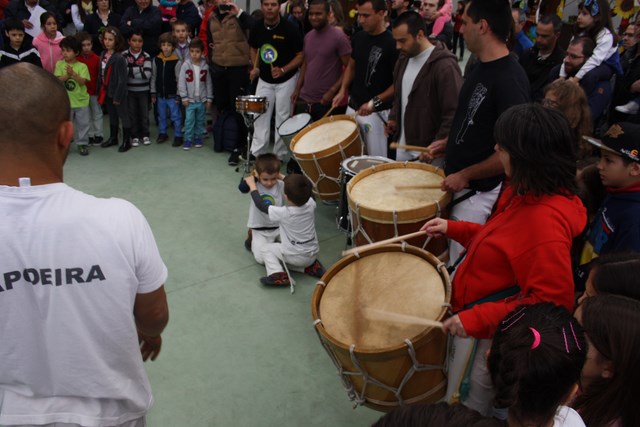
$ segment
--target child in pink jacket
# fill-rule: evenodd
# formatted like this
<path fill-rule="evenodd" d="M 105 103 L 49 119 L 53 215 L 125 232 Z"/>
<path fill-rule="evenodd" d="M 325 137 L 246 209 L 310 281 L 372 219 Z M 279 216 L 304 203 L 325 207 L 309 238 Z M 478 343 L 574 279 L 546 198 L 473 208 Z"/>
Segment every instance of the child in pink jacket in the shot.
<path fill-rule="evenodd" d="M 39 52 L 43 68 L 51 73 L 54 72 L 56 62 L 63 59 L 61 49 L 59 44 L 64 37 L 58 30 L 57 32 L 58 26 L 57 21 L 54 15 L 49 12 L 45 12 L 40 17 L 41 26 L 43 31 L 33 39 L 33 45 Z"/>

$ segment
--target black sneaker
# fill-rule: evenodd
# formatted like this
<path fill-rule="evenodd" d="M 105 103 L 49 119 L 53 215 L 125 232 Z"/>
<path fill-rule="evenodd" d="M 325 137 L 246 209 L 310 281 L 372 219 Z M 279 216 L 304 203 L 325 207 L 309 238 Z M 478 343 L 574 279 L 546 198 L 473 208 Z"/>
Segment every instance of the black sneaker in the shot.
<path fill-rule="evenodd" d="M 174 139 L 173 144 L 172 142 L 172 147 L 180 147 L 182 146 L 184 141 L 182 136 L 176 136 Z"/>
<path fill-rule="evenodd" d="M 277 272 L 279 273 L 274 273 L 268 276 L 260 278 L 260 281 L 263 285 L 268 286 L 280 287 L 283 286 L 290 286 L 291 284 L 287 274 L 284 272 Z"/>
<path fill-rule="evenodd" d="M 166 142 L 169 138 L 167 134 L 159 134 L 157 139 L 157 143 L 160 144 Z"/>
<path fill-rule="evenodd" d="M 93 146 L 95 143 L 95 138 L 93 137 L 89 137 L 88 145 Z"/>
<path fill-rule="evenodd" d="M 83 156 L 85 156 L 89 155 L 88 145 L 78 145 L 78 153 Z"/>
<path fill-rule="evenodd" d="M 236 148 L 231 154 L 228 160 L 228 165 L 233 166 L 235 166 L 239 164 L 240 157 L 240 153 Z"/>
<path fill-rule="evenodd" d="M 99 146 L 101 145 L 103 141 L 103 137 L 101 136 L 96 136 L 93 138 L 93 142 L 91 142 L 91 137 L 90 140 L 89 145 L 94 146 Z"/>
<path fill-rule="evenodd" d="M 244 242 L 244 246 L 247 251 L 251 252 L 252 248 L 252 240 L 248 238 Z"/>

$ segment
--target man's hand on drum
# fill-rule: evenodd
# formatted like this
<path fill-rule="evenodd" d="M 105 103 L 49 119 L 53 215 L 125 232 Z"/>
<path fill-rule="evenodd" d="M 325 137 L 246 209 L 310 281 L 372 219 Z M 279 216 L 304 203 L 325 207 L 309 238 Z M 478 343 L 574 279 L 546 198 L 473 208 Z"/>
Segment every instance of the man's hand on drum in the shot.
<path fill-rule="evenodd" d="M 436 238 L 445 236 L 447 232 L 448 228 L 448 221 L 444 219 L 440 218 L 435 218 L 426 222 L 419 230 L 424 231 L 431 237 L 435 237 Z"/>
<path fill-rule="evenodd" d="M 388 120 L 384 128 L 385 135 L 388 137 L 388 136 L 393 135 L 396 133 L 397 128 L 397 124 L 395 120 L 389 119 L 391 120 Z"/>
<path fill-rule="evenodd" d="M 444 332 L 452 335 L 461 337 L 466 338 L 467 334 L 461 321 L 458 315 L 454 315 L 454 316 L 444 321 L 442 327 Z"/>
<path fill-rule="evenodd" d="M 444 138 L 439 140 L 435 140 L 427 147 L 428 151 L 420 153 L 419 158 L 420 161 L 431 161 L 437 158 L 444 157 L 445 151 L 446 146 L 448 138 Z"/>
<path fill-rule="evenodd" d="M 442 183 L 442 191 L 458 192 L 463 190 L 468 187 L 469 181 L 463 173 L 462 171 L 446 176 Z"/>
<path fill-rule="evenodd" d="M 372 104 L 372 102 L 368 102 L 363 104 L 362 104 L 358 110 L 358 115 L 363 116 L 367 116 L 371 114 L 375 111 L 375 109 Z"/>

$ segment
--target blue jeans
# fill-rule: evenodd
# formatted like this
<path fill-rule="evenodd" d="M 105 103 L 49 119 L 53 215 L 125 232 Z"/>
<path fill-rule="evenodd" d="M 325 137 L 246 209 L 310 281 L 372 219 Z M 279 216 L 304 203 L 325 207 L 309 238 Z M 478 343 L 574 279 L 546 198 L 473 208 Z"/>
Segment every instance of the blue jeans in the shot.
<path fill-rule="evenodd" d="M 182 121 L 180 105 L 176 100 L 176 98 L 164 98 L 158 97 L 156 102 L 158 114 L 158 130 L 159 134 L 167 134 L 167 109 L 169 110 L 171 121 L 173 122 L 175 131 L 175 137 L 182 137 Z"/>
<path fill-rule="evenodd" d="M 185 109 L 185 113 L 186 117 L 185 122 L 185 140 L 188 141 L 200 140 L 205 130 L 205 102 L 191 102 Z"/>

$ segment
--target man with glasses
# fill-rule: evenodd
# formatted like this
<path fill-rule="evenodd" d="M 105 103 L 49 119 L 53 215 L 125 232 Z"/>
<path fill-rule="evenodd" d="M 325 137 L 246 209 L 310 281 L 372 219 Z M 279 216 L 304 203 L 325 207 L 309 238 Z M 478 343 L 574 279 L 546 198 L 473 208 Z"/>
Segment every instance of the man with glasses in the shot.
<path fill-rule="evenodd" d="M 575 76 L 581 68 L 587 61 L 593 53 L 595 46 L 594 42 L 589 38 L 585 37 L 573 38 L 570 43 L 565 57 L 563 61 L 567 75 L 567 78 Z M 598 120 L 602 117 L 607 106 L 611 100 L 611 84 L 609 80 L 603 80 L 598 82 L 590 92 L 586 92 L 591 113 L 592 122 L 596 128 Z M 558 80 L 561 65 L 554 67 L 550 74 L 550 81 Z M 582 78 L 579 84 L 583 89 L 582 80 L 589 80 Z"/>
<path fill-rule="evenodd" d="M 640 51 L 638 42 L 640 37 L 640 19 L 636 19 L 635 24 L 629 24 L 623 34 L 623 46 L 625 50 L 621 58 L 624 75 L 616 78 L 613 97 L 611 104 L 611 121 L 617 121 L 621 120 L 632 121 L 640 121 L 640 115 L 637 114 L 640 110 Z"/>
<path fill-rule="evenodd" d="M 549 14 L 542 17 L 539 21 L 536 28 L 537 33 L 535 45 L 531 48 L 524 51 L 520 57 L 520 62 L 526 73 L 530 83 L 530 96 L 533 101 L 540 101 L 543 97 L 543 88 L 548 82 L 548 77 L 550 72 L 556 65 L 561 64 L 565 56 L 565 52 L 558 44 L 562 23 L 561 19 L 556 14 Z"/>

